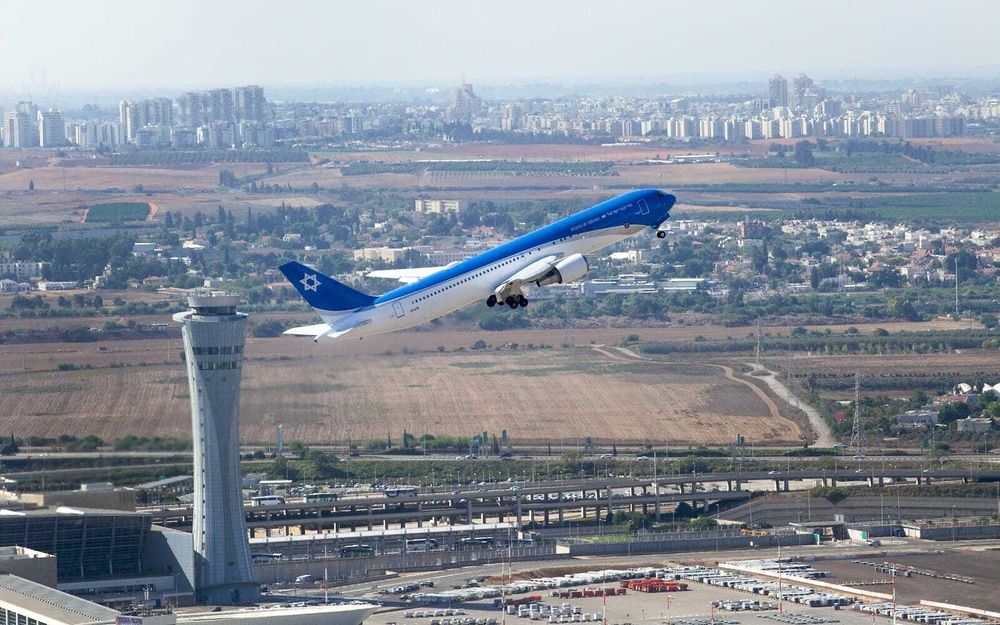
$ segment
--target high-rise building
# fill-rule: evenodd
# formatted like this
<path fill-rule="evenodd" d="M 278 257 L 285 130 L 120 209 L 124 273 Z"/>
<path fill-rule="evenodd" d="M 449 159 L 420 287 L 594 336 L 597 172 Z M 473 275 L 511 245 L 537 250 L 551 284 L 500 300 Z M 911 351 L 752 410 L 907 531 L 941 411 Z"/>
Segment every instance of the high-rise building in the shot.
<path fill-rule="evenodd" d="M 788 96 L 788 82 L 781 76 L 776 74 L 769 81 L 769 108 L 782 107 L 787 107 L 789 103 Z"/>
<path fill-rule="evenodd" d="M 221 603 L 241 603 L 257 599 L 260 590 L 254 578 L 240 486 L 239 449 L 239 400 L 247 315 L 236 311 L 239 296 L 207 292 L 189 295 L 189 310 L 175 314 L 173 319 L 181 324 L 192 412 L 192 436 L 194 443 L 194 486 L 193 541 L 195 556 L 195 580 L 196 596 L 200 602 Z"/>
<path fill-rule="evenodd" d="M 196 128 L 206 122 L 204 94 L 197 92 L 187 92 L 177 98 L 178 112 L 178 121 L 181 125 L 192 128 Z"/>
<path fill-rule="evenodd" d="M 231 106 L 236 119 L 243 120 L 264 121 L 266 101 L 262 87 L 255 85 L 249 85 L 232 89 L 232 97 Z"/>
<path fill-rule="evenodd" d="M 33 114 L 22 110 L 20 103 L 17 110 L 5 112 L 3 118 L 3 126 L 4 144 L 9 148 L 38 148 L 38 123 Z"/>
<path fill-rule="evenodd" d="M 73 143 L 82 148 L 96 149 L 101 147 L 108 148 L 118 147 L 122 143 L 121 132 L 121 125 L 117 122 L 106 122 L 89 121 L 73 124 L 70 135 Z"/>
<path fill-rule="evenodd" d="M 804 73 L 796 77 L 793 81 L 792 97 L 791 104 L 793 108 L 799 109 L 806 108 L 806 99 L 808 93 L 813 98 L 815 94 L 815 82 Z"/>
<path fill-rule="evenodd" d="M 170 127 L 174 121 L 172 101 L 166 97 L 147 100 L 135 101 L 121 101 L 119 107 L 120 122 L 128 141 L 134 141 L 139 130 L 147 126 L 152 125 Z"/>
<path fill-rule="evenodd" d="M 472 119 L 481 111 L 481 99 L 475 94 L 471 83 L 463 83 L 460 88 L 456 90 L 454 101 L 452 106 L 449 111 L 451 120 L 463 123 L 471 123 Z"/>
<path fill-rule="evenodd" d="M 39 143 L 40 147 L 58 147 L 67 145 L 66 134 L 66 127 L 62 112 L 55 109 L 51 109 L 48 111 L 39 111 L 38 116 L 38 125 Z"/>

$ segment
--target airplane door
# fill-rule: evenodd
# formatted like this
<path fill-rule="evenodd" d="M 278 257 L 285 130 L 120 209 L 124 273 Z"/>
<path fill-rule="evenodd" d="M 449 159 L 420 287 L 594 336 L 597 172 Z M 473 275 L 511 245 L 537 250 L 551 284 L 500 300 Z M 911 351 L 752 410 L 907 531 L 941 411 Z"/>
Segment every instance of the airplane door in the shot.
<path fill-rule="evenodd" d="M 393 302 L 394 317 L 398 318 L 402 318 L 405 313 L 402 304 L 398 302 Z"/>
<path fill-rule="evenodd" d="M 643 199 L 638 199 L 639 213 L 641 215 L 645 215 L 649 214 L 649 208 L 647 202 Z"/>

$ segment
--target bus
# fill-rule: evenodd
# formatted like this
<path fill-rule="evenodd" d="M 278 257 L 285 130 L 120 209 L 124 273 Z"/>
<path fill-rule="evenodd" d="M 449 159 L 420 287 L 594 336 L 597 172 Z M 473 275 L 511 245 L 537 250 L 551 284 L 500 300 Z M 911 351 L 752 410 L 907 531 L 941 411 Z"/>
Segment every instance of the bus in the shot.
<path fill-rule="evenodd" d="M 340 497 L 339 494 L 330 492 L 324 492 L 320 493 L 310 493 L 305 495 L 304 499 L 306 503 L 325 503 L 337 501 Z"/>
<path fill-rule="evenodd" d="M 410 539 L 405 541 L 405 547 L 407 552 L 431 551 L 436 549 L 440 546 L 436 539 L 428 538 L 419 538 L 417 539 Z"/>
<path fill-rule="evenodd" d="M 256 563 L 267 562 L 277 562 L 285 559 L 282 553 L 252 553 L 251 556 L 252 562 Z"/>
<path fill-rule="evenodd" d="M 391 498 L 414 497 L 418 495 L 418 489 L 415 487 L 399 487 L 397 488 L 388 488 L 384 491 L 386 496 Z"/>
<path fill-rule="evenodd" d="M 481 549 L 486 548 L 493 548 L 495 545 L 495 539 L 492 537 L 467 537 L 459 540 L 459 547 L 468 549 L 473 548 Z"/>
<path fill-rule="evenodd" d="M 339 551 L 340 558 L 372 557 L 375 555 L 375 549 L 371 545 L 365 544 L 357 544 L 353 545 L 349 545 L 342 547 Z"/>
<path fill-rule="evenodd" d="M 256 507 L 285 505 L 285 498 L 277 495 L 268 495 L 266 496 L 256 496 L 251 498 L 251 505 Z"/>

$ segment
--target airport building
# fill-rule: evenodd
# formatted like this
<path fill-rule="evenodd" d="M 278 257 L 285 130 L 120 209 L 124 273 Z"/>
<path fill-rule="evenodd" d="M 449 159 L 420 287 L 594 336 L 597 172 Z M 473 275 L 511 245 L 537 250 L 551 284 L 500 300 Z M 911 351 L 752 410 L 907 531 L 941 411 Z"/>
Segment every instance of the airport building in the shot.
<path fill-rule="evenodd" d="M 239 296 L 210 292 L 189 296 L 190 310 L 174 315 L 174 320 L 181 323 L 191 400 L 194 453 L 194 497 L 193 542 L 195 565 L 195 584 L 198 602 L 243 603 L 258 599 L 259 590 L 254 578 L 240 487 L 239 450 L 239 400 L 247 315 L 236 311 Z"/>

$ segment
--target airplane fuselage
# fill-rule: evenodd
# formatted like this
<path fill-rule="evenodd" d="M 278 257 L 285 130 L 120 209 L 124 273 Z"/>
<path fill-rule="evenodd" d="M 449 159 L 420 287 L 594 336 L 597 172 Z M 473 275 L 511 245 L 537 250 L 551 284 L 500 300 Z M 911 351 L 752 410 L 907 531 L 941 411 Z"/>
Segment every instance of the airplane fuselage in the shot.
<path fill-rule="evenodd" d="M 494 294 L 499 285 L 519 270 L 547 257 L 567 258 L 575 254 L 588 255 L 651 228 L 656 228 L 667 218 L 675 198 L 657 191 L 649 190 L 623 195 L 532 232 L 411 284 L 395 289 L 377 298 L 371 306 L 343 314 L 321 316 L 333 329 L 353 327 L 348 336 L 355 338 L 396 331 L 423 324 L 473 303 L 482 302 Z"/>

